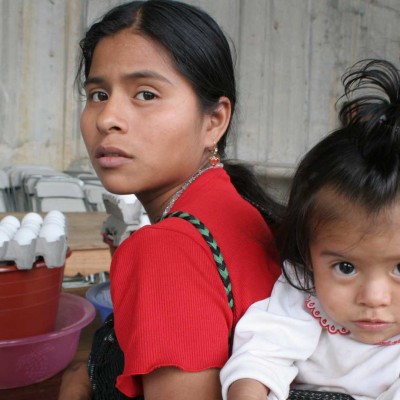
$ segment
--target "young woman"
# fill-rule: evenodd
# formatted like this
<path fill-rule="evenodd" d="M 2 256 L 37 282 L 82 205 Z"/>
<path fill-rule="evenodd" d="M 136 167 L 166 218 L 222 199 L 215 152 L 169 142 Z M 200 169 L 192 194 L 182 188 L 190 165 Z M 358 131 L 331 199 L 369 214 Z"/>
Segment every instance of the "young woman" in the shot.
<path fill-rule="evenodd" d="M 151 0 L 130 2 L 114 8 L 90 28 L 81 43 L 83 85 L 87 99 L 81 122 L 83 137 L 93 165 L 105 187 L 113 193 L 136 195 L 148 213 L 152 225 L 143 227 L 122 243 L 113 256 L 111 271 L 111 292 L 115 315 L 97 335 L 89 363 L 90 386 L 84 368 L 65 374 L 59 399 L 90 398 L 93 389 L 95 399 L 133 398 L 144 395 L 146 400 L 167 399 L 221 399 L 219 371 L 229 357 L 229 336 L 239 319 L 251 303 L 267 296 L 280 272 L 273 236 L 267 222 L 274 223 L 279 207 L 266 196 L 247 169 L 224 161 L 226 142 L 236 104 L 235 76 L 229 44 L 215 21 L 198 8 L 180 2 Z M 171 212 L 185 212 L 171 217 Z"/>
<path fill-rule="evenodd" d="M 224 399 L 257 400 L 273 399 L 284 400 L 288 398 L 290 388 L 307 390 L 290 392 L 290 399 L 328 399 L 387 400 L 400 399 L 400 105 L 400 73 L 391 63 L 380 60 L 371 60 L 357 65 L 344 79 L 346 93 L 349 99 L 340 112 L 343 126 L 329 135 L 308 152 L 300 164 L 294 178 L 287 211 L 282 223 L 280 236 L 281 256 L 285 260 L 283 276 L 277 281 L 270 297 L 251 306 L 236 328 L 233 355 L 221 373 Z M 341 392 L 330 397 L 327 392 Z"/>

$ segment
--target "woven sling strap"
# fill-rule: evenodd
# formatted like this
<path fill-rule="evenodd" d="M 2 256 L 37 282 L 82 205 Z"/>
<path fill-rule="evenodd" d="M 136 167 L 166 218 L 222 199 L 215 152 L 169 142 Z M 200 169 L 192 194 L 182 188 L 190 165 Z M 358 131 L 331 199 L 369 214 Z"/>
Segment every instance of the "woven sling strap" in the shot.
<path fill-rule="evenodd" d="M 116 389 L 114 385 L 116 377 L 122 373 L 123 369 L 123 354 L 118 344 L 114 330 L 114 317 L 112 313 L 105 321 L 103 325 L 96 333 L 88 365 L 89 369 L 89 373 L 94 393 L 94 399 L 99 400 L 123 400 L 129 399 Z M 205 240 L 211 251 L 227 296 L 229 307 L 233 312 L 234 303 L 230 279 L 226 265 L 220 249 L 212 235 L 203 223 L 193 216 L 187 213 L 181 212 L 176 212 L 165 215 L 162 219 L 173 217 L 181 218 L 189 222 L 195 227 Z M 229 349 L 231 352 L 232 338 L 232 330 L 228 339 Z M 144 396 L 136 396 L 134 400 L 143 400 Z"/>
<path fill-rule="evenodd" d="M 288 400 L 355 400 L 352 396 L 345 394 L 341 393 L 327 392 L 322 392 L 303 390 L 290 390 L 290 392 Z"/>
<path fill-rule="evenodd" d="M 220 249 L 216 241 L 206 226 L 199 220 L 194 216 L 186 212 L 176 211 L 177 212 L 169 213 L 162 217 L 162 219 L 170 218 L 175 217 L 181 218 L 191 223 L 198 231 L 202 236 L 208 245 L 213 255 L 214 260 L 219 274 L 221 279 L 224 286 L 227 297 L 229 307 L 233 311 L 234 306 L 234 302 L 231 283 L 227 267 Z"/>

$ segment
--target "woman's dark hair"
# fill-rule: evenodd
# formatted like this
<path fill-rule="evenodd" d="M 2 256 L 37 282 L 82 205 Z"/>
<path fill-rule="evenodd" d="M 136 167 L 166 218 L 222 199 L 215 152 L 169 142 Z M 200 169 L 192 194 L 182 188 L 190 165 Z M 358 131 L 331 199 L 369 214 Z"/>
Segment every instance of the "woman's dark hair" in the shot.
<path fill-rule="evenodd" d="M 326 194 L 333 193 L 336 199 L 343 199 L 373 215 L 391 204 L 399 198 L 400 190 L 400 72 L 393 64 L 384 60 L 364 60 L 355 64 L 343 77 L 346 101 L 339 110 L 341 127 L 327 136 L 309 151 L 301 161 L 293 180 L 286 213 L 283 218 L 278 235 L 278 242 L 282 259 L 287 260 L 295 267 L 296 277 L 289 276 L 288 272 L 283 271 L 291 284 L 301 290 L 313 291 L 313 280 L 310 247 L 313 236 L 324 224 L 337 218 L 337 206 L 328 203 Z"/>
<path fill-rule="evenodd" d="M 124 29 L 130 29 L 134 32 L 147 36 L 159 43 L 169 52 L 179 72 L 190 82 L 198 97 L 201 106 L 205 112 L 211 111 L 216 107 L 221 96 L 225 96 L 230 100 L 233 117 L 236 105 L 236 87 L 233 61 L 229 44 L 224 34 L 216 22 L 206 13 L 198 8 L 178 1 L 168 0 L 150 0 L 146 1 L 133 1 L 113 8 L 99 21 L 92 25 L 80 43 L 82 52 L 77 75 L 77 82 L 82 86 L 82 81 L 88 77 L 91 66 L 94 51 L 99 41 L 103 38 L 114 34 Z M 258 185 L 253 174 L 249 170 L 246 176 L 250 181 L 244 185 L 240 175 L 246 172 L 246 167 L 233 162 L 231 166 L 225 159 L 224 164 L 234 183 L 239 182 L 238 191 L 257 207 L 270 222 L 274 222 L 279 218 L 280 206 L 267 196 Z M 225 152 L 227 136 L 231 127 L 232 117 L 228 128 L 218 143 L 218 150 L 221 157 L 225 157 Z M 264 215 L 262 209 L 267 209 L 269 215 Z"/>

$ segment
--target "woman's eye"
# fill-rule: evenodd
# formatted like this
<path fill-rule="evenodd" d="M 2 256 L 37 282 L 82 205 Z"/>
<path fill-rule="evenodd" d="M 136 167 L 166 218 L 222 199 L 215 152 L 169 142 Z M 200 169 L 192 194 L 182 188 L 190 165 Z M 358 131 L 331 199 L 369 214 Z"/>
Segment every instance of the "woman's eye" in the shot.
<path fill-rule="evenodd" d="M 90 97 L 93 102 L 99 102 L 106 101 L 108 99 L 108 95 L 104 92 L 97 91 L 90 94 Z"/>
<path fill-rule="evenodd" d="M 342 275 L 353 275 L 356 273 L 356 269 L 351 263 L 345 262 L 341 262 L 334 265 L 334 268 L 336 272 Z"/>
<path fill-rule="evenodd" d="M 152 100 L 156 98 L 156 95 L 153 93 L 149 91 L 140 91 L 135 97 L 140 100 L 145 101 L 147 101 Z"/>
<path fill-rule="evenodd" d="M 398 264 L 394 267 L 393 272 L 393 274 L 399 276 L 400 276 L 400 264 Z"/>

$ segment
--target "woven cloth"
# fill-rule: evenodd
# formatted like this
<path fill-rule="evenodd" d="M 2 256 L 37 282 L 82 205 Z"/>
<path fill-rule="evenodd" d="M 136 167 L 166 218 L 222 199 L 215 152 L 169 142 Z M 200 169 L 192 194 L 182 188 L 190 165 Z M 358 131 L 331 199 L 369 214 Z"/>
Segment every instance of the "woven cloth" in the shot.
<path fill-rule="evenodd" d="M 288 400 L 354 400 L 354 398 L 346 394 L 330 392 L 306 391 L 308 390 L 291 390 L 289 394 Z"/>

